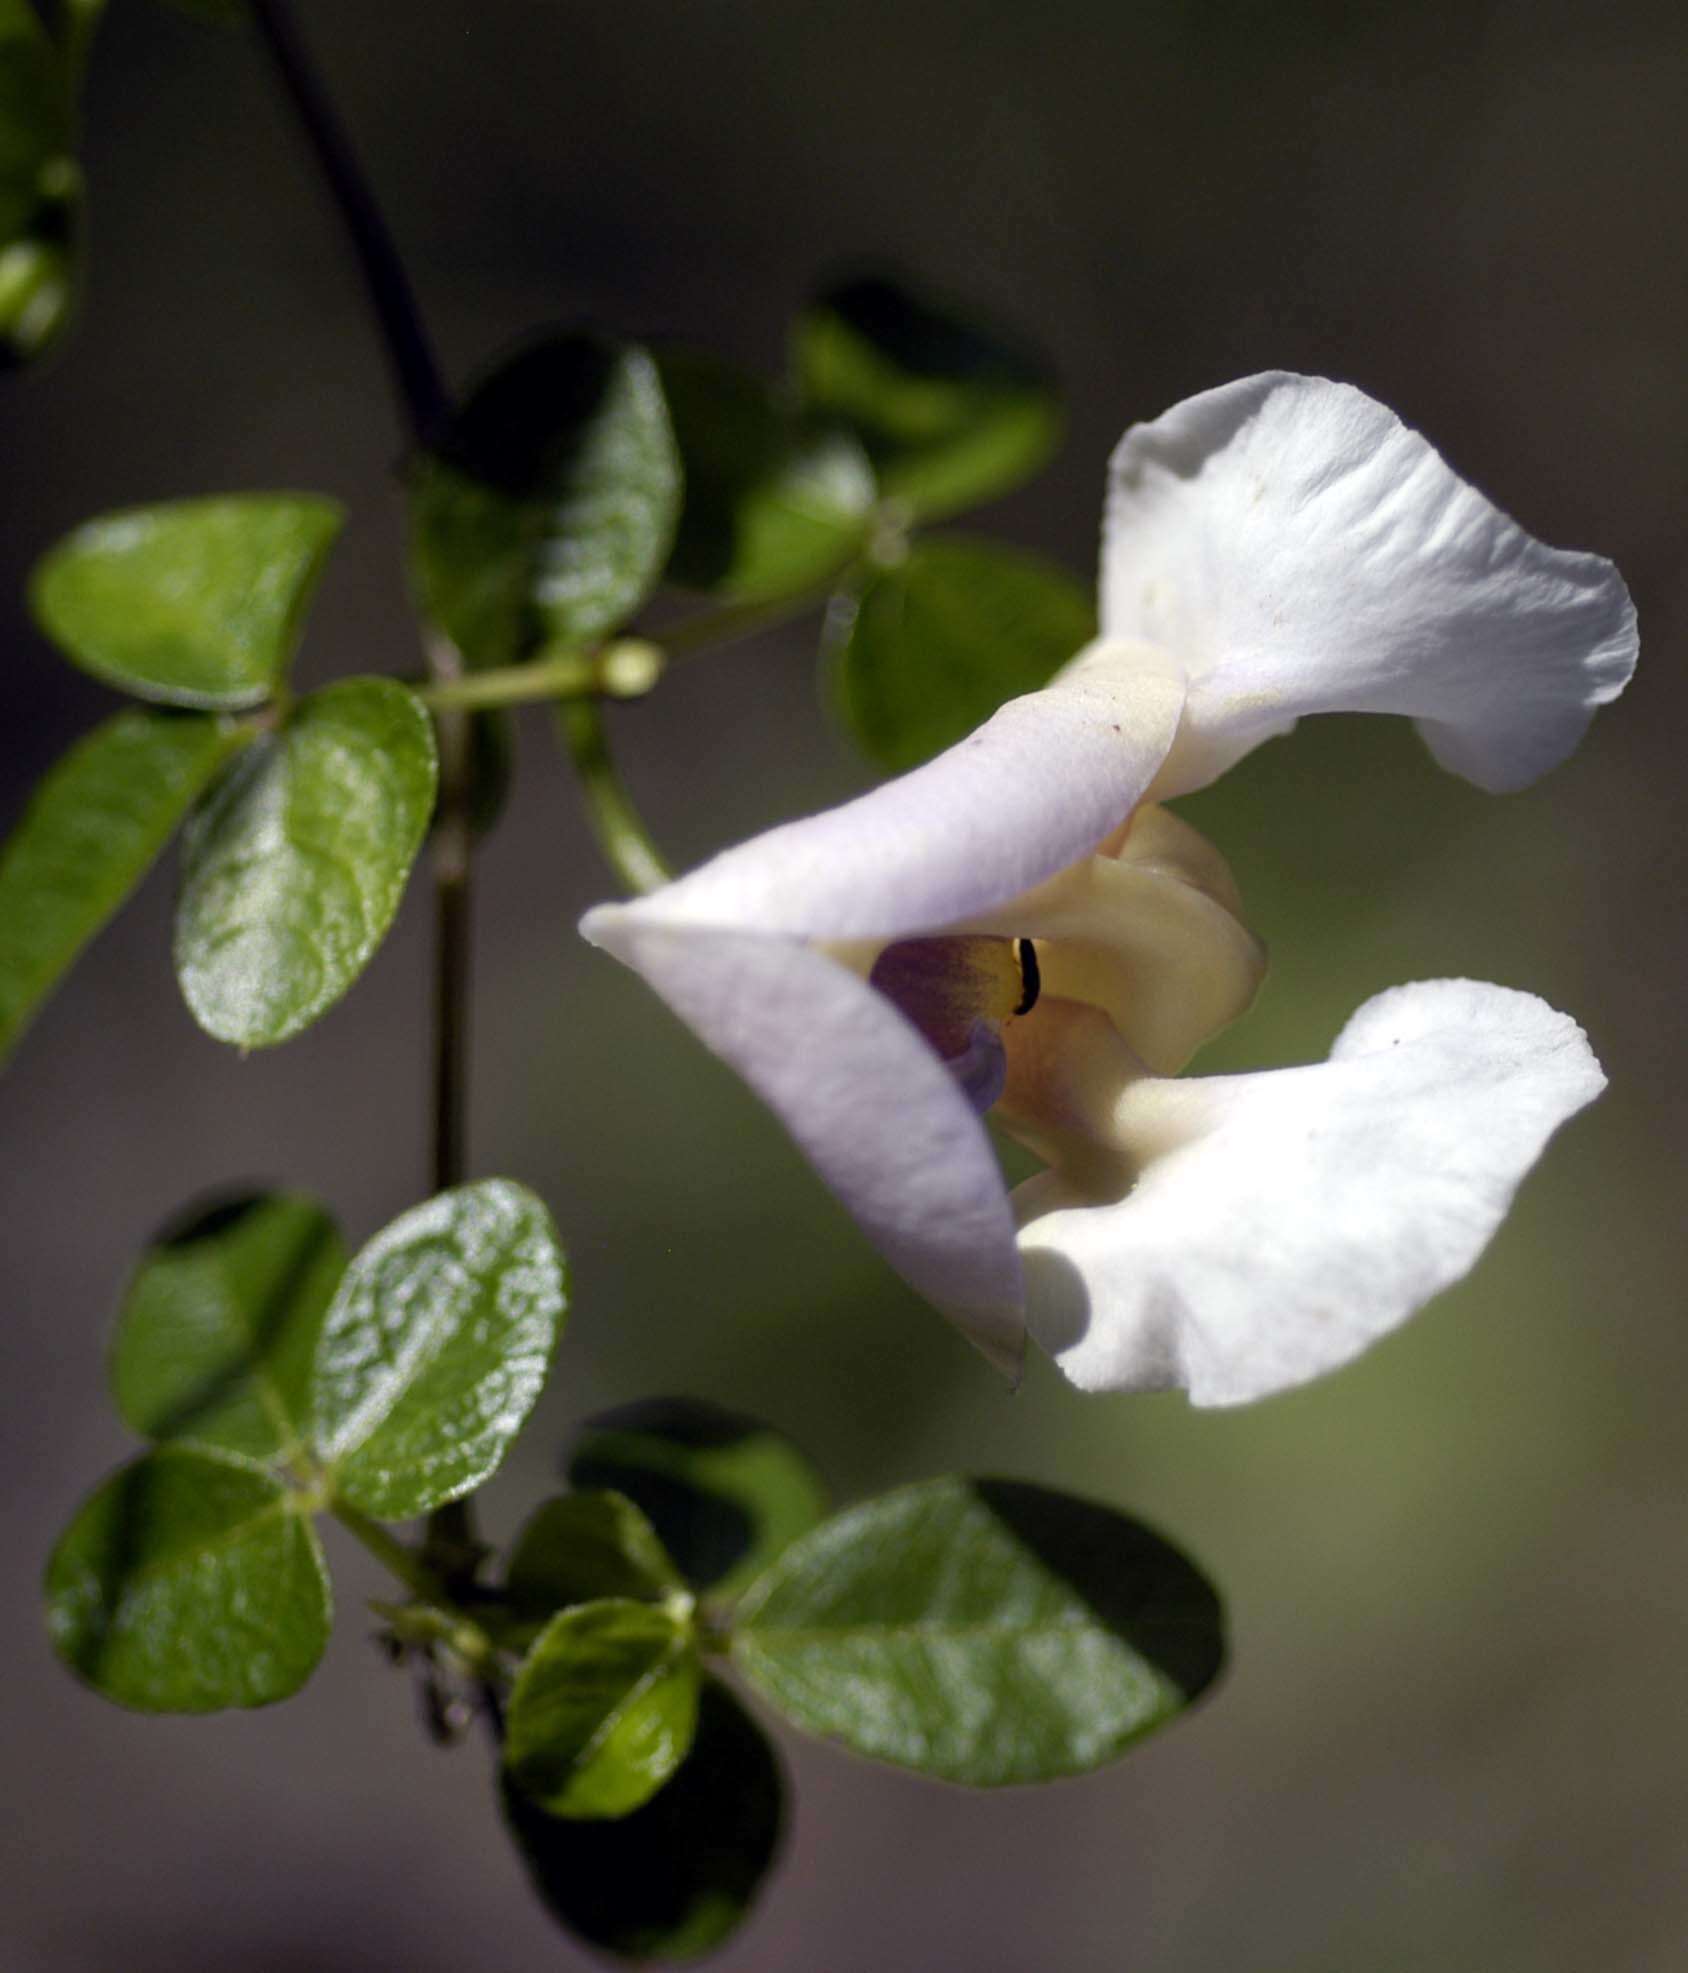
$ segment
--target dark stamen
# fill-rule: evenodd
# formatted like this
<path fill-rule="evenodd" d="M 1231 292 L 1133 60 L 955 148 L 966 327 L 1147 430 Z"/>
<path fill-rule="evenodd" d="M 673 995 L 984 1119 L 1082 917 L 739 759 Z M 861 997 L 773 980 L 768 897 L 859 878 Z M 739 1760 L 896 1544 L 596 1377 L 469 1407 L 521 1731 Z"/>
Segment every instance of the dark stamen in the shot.
<path fill-rule="evenodd" d="M 1022 977 L 1022 995 L 1014 1010 L 1014 1016 L 1026 1015 L 1036 1006 L 1041 990 L 1041 980 L 1039 964 L 1033 943 L 1030 939 L 1022 938 L 1016 941 L 1016 954 Z"/>

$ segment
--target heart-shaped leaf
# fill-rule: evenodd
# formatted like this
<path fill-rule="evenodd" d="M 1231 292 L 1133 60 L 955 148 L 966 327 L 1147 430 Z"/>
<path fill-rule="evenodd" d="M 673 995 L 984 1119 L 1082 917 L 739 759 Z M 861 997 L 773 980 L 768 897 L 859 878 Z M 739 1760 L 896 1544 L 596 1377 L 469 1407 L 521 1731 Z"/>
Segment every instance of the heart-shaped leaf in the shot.
<path fill-rule="evenodd" d="M 76 664 L 105 681 L 142 698 L 185 707 L 231 710 L 257 706 L 284 682 L 310 596 L 344 516 L 335 503 L 312 495 L 252 494 L 181 501 L 107 515 L 85 524 L 47 553 L 31 575 L 30 603 L 40 626 Z"/>
<path fill-rule="evenodd" d="M 537 1197 L 509 1180 L 487 1180 L 439 1195 L 400 1216 L 365 1246 L 349 1266 L 323 1325 L 314 1368 L 312 1410 L 319 1451 L 338 1497 L 378 1519 L 398 1520 L 421 1514 L 474 1489 L 496 1468 L 540 1393 L 567 1307 L 564 1260 L 549 1215 Z"/>
<path fill-rule="evenodd" d="M 862 1754 L 977 1787 L 1040 1781 L 1097 1768 L 1182 1711 L 1212 1683 L 1223 1662 L 1222 1616 L 1215 1592 L 1187 1559 L 1157 1535 L 1109 1509 L 1033 1486 L 1007 1481 L 946 1479 L 902 1489 L 842 1513 L 790 1546 L 745 1597 L 734 1624 L 732 1658 L 760 1692 L 798 1726 L 840 1740 Z"/>
<path fill-rule="evenodd" d="M 330 1624 L 329 1582 L 314 1530 L 288 1490 L 266 1470 L 235 1455 L 169 1445 L 122 1469 L 84 1504 L 54 1551 L 46 1574 L 47 1622 L 54 1647 L 69 1667 L 108 1698 L 139 1710 L 162 1712 L 199 1712 L 267 1704 L 287 1697 L 305 1682 L 322 1654 Z"/>
<path fill-rule="evenodd" d="M 367 964 L 390 926 L 432 812 L 437 772 L 432 722 L 414 693 L 390 679 L 354 679 L 330 686 L 301 701 L 280 731 L 259 739 L 211 794 L 194 818 L 184 845 L 184 876 L 176 923 L 175 961 L 184 996 L 199 1025 L 218 1039 L 247 1048 L 276 1044 L 301 1031 L 343 995 Z"/>

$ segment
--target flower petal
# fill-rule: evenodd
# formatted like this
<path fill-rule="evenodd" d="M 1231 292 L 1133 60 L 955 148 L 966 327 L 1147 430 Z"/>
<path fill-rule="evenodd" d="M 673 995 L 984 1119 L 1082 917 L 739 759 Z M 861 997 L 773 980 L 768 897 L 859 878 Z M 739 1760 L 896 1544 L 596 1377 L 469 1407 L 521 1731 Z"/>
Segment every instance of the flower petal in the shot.
<path fill-rule="evenodd" d="M 1635 611 L 1615 567 L 1597 556 L 1551 549 L 1532 538 L 1453 473 L 1427 441 L 1358 389 L 1325 380 L 1272 372 L 1206 392 L 1127 432 L 1113 456 L 1102 560 L 1101 618 L 1106 639 L 1141 639 L 1170 653 L 1192 679 L 1185 727 L 1156 797 L 1201 787 L 1261 741 L 1314 711 L 1367 711 L 1411 715 L 1440 763 L 1491 792 L 1519 788 L 1570 753 L 1597 707 L 1619 694 L 1635 666 Z"/>
<path fill-rule="evenodd" d="M 1597 1096 L 1605 1080 L 1577 1024 L 1528 994 L 1462 980 L 1401 986 L 1366 1003 L 1347 1025 L 1326 1065 L 1177 1083 L 1143 1080 L 1118 1089 L 1112 1128 L 1143 1170 L 1134 1188 L 1111 1204 L 1087 1203 L 1075 1180 L 1046 1172 L 1016 1190 L 1031 1331 L 1079 1386 L 1124 1391 L 1183 1386 L 1197 1405 L 1238 1404 L 1296 1385 L 1348 1361 L 1469 1270 L 1500 1224 L 1518 1185 L 1560 1123 Z"/>
<path fill-rule="evenodd" d="M 1010 1378 L 1018 1377 L 1024 1336 L 1021 1272 L 1007 1194 L 986 1131 L 961 1090 L 923 1038 L 889 1001 L 825 954 L 779 937 L 650 923 L 644 905 L 598 907 L 582 923 L 584 934 L 640 973 L 685 1022 L 767 1102 L 879 1251 L 918 1292 L 934 1303 Z"/>
<path fill-rule="evenodd" d="M 888 939 L 938 931 L 1038 884 L 1084 855 L 1126 819 L 1162 764 L 1177 730 L 1184 689 L 1181 675 L 1144 654 L 1130 653 L 1128 662 L 1103 666 L 1007 704 L 986 725 L 936 759 L 840 807 L 772 830 L 729 850 L 633 907 L 646 923 L 709 925 L 820 939 Z"/>

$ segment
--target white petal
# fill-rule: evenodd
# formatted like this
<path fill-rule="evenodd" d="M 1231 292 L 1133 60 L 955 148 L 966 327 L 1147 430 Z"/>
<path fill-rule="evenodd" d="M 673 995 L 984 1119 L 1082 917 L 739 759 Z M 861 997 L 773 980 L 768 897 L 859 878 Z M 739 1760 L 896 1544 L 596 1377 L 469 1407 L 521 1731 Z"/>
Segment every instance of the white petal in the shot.
<path fill-rule="evenodd" d="M 1198 1405 L 1239 1404 L 1296 1385 L 1346 1362 L 1468 1271 L 1501 1223 L 1517 1187 L 1558 1125 L 1598 1094 L 1605 1081 L 1578 1026 L 1531 995 L 1463 980 L 1395 988 L 1365 1004 L 1342 1033 L 1327 1064 L 1255 1075 L 1132 1084 L 1119 1099 L 1113 1128 L 1146 1166 L 1132 1191 L 1114 1204 L 1085 1204 L 1073 1183 L 1047 1172 L 1018 1189 L 1030 1329 L 1076 1383 L 1087 1389 L 1128 1390 L 1183 1386 Z"/>
<path fill-rule="evenodd" d="M 1126 663 L 1092 666 L 1087 674 L 1008 703 L 980 729 L 940 757 L 848 804 L 767 832 L 730 850 L 630 908 L 646 922 L 756 930 L 817 939 L 887 939 L 938 931 L 1042 882 L 1086 854 L 1129 815 L 1172 746 L 1183 702 L 1183 677 L 1134 652 Z"/>
<path fill-rule="evenodd" d="M 1167 651 L 1192 678 L 1185 728 L 1155 794 L 1166 797 L 1204 785 L 1263 739 L 1320 710 L 1410 714 L 1441 764 L 1492 792 L 1526 785 L 1574 748 L 1595 708 L 1618 695 L 1634 668 L 1637 644 L 1634 610 L 1615 567 L 1593 555 L 1554 550 L 1534 540 L 1452 472 L 1427 441 L 1354 387 L 1274 372 L 1206 392 L 1127 432 L 1113 456 L 1104 536 L 1101 612 L 1106 637 L 1144 640 Z"/>
<path fill-rule="evenodd" d="M 1021 1273 L 1008 1197 L 986 1131 L 932 1049 L 886 998 L 820 952 L 781 938 L 648 923 L 637 907 L 600 907 L 582 924 L 586 935 L 638 971 L 712 1049 L 735 1068 L 772 1109 L 882 1254 L 915 1289 L 941 1309 L 1000 1370 L 1017 1378 L 1024 1341 Z"/>

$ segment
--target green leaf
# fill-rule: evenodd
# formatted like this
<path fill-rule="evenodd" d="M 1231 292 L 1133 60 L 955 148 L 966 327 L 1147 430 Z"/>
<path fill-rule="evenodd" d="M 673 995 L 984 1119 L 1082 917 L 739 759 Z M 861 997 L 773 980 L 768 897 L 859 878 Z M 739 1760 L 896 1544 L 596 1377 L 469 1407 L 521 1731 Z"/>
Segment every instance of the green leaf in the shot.
<path fill-rule="evenodd" d="M 232 1455 L 172 1445 L 151 1453 L 112 1476 L 83 1506 L 51 1555 L 45 1583 L 49 1632 L 56 1651 L 76 1674 L 117 1703 L 150 1712 L 201 1712 L 267 1704 L 288 1697 L 306 1681 L 323 1651 L 330 1624 L 329 1582 L 314 1530 L 286 1488 L 263 1468 Z"/>
<path fill-rule="evenodd" d="M 744 1920 L 778 1851 L 784 1824 L 783 1782 L 777 1758 L 760 1730 L 723 1686 L 704 1680 L 693 1747 L 674 1777 L 645 1805 L 621 1820 L 588 1822 L 554 1817 L 533 1805 L 505 1773 L 501 1792 L 506 1821 L 541 1899 L 562 1925 L 592 1946 L 631 1960 L 688 1961 L 718 1948 Z"/>
<path fill-rule="evenodd" d="M 390 679 L 354 679 L 332 685 L 300 702 L 279 732 L 262 736 L 209 796 L 188 831 L 175 936 L 175 964 L 187 1004 L 202 1027 L 216 1038 L 247 1048 L 274 1045 L 301 1031 L 343 995 L 369 961 L 391 924 L 432 811 L 437 772 L 432 721 L 414 693 Z"/>
<path fill-rule="evenodd" d="M 842 717 L 867 754 L 886 768 L 902 772 L 961 740 L 1009 699 L 1039 688 L 1097 632 L 1090 595 L 1062 569 L 1041 559 L 994 543 L 940 536 L 915 542 L 902 562 L 869 575 L 833 649 L 834 694 Z"/>
<path fill-rule="evenodd" d="M 520 1618 L 543 1619 L 568 1606 L 610 1597 L 662 1603 L 685 1584 L 648 1520 L 631 1501 L 616 1492 L 573 1493 L 545 1502 L 526 1523 L 511 1552 L 506 1575 L 506 1593 L 513 1612 Z"/>
<path fill-rule="evenodd" d="M 667 354 L 660 361 L 661 374 L 684 466 L 685 501 L 668 574 L 672 580 L 743 602 L 765 602 L 804 592 L 837 573 L 858 554 L 866 538 L 876 498 L 874 473 L 858 441 L 841 430 L 804 430 L 765 386 L 703 356 Z"/>
<path fill-rule="evenodd" d="M 701 1673 L 687 1604 L 676 1609 L 625 1599 L 605 1599 L 563 1610 L 544 1628 L 522 1666 L 509 1698 L 504 1763 L 520 1789 L 550 1814 L 579 1819 L 620 1818 L 641 1806 L 670 1778 L 684 1757 L 695 1733 Z"/>
<path fill-rule="evenodd" d="M 395 1219 L 352 1260 L 323 1326 L 314 1369 L 312 1408 L 319 1450 L 339 1497 L 380 1520 L 408 1519 L 469 1492 L 495 1470 L 543 1386 L 566 1310 L 565 1264 L 548 1212 L 528 1190 L 507 1180 L 487 1180 L 439 1195 Z"/>
<path fill-rule="evenodd" d="M 411 483 L 411 543 L 414 577 L 425 614 L 446 632 L 472 667 L 515 663 L 546 640 L 580 644 L 600 637 L 630 616 L 655 585 L 667 558 L 680 508 L 682 475 L 656 366 L 643 350 L 582 335 L 556 335 L 530 346 L 485 377 L 471 392 L 441 444 L 417 463 Z"/>
<path fill-rule="evenodd" d="M 859 1753 L 975 1787 L 1038 1781 L 1098 1768 L 1188 1706 L 1216 1677 L 1223 1661 L 1221 1610 L 1214 1591 L 1186 1558 L 1154 1533 L 1106 1508 L 1018 1482 L 946 1479 L 903 1489 L 844 1512 L 792 1546 L 745 1597 L 731 1642 L 734 1661 L 764 1696 L 798 1726 L 842 1741 Z"/>
<path fill-rule="evenodd" d="M 44 352 L 67 323 L 74 305 L 82 175 L 74 154 L 74 63 L 57 49 L 28 0 L 0 0 L 0 369 L 25 362 Z"/>
<path fill-rule="evenodd" d="M 41 781 L 16 830 L 0 853 L 0 1060 L 11 1050 L 32 1015 L 81 951 L 136 887 L 197 796 L 245 735 L 225 731 L 210 717 L 136 711 L 122 712 L 79 742 Z"/>
<path fill-rule="evenodd" d="M 106 515 L 84 525 L 51 549 L 31 574 L 30 601 L 39 625 L 75 663 L 98 678 L 145 699 L 187 707 L 228 710 L 254 707 L 269 698 L 283 682 L 297 642 L 303 615 L 343 516 L 337 504 L 313 495 L 250 494 L 173 502 Z"/>
<path fill-rule="evenodd" d="M 801 316 L 795 332 L 795 367 L 807 410 L 853 429 L 867 447 L 886 497 L 901 500 L 918 519 L 940 518 L 998 496 L 1039 470 L 1053 451 L 1063 427 L 1059 398 L 1044 366 L 1003 339 L 883 280 L 848 283 L 824 295 Z"/>
<path fill-rule="evenodd" d="M 142 1258 L 124 1297 L 112 1351 L 111 1380 L 119 1412 L 135 1431 L 154 1440 L 186 1440 L 265 1459 L 292 1457 L 308 1438 L 308 1401 L 312 1360 L 322 1321 L 345 1266 L 345 1250 L 332 1220 L 316 1202 L 293 1195 L 258 1195 L 218 1201 L 162 1234 Z"/>
<path fill-rule="evenodd" d="M 567 1466 L 572 1487 L 614 1489 L 637 1504 L 693 1587 L 731 1596 L 752 1581 L 789 1543 L 817 1524 L 829 1505 L 825 1486 L 806 1457 L 785 1437 L 760 1422 L 698 1400 L 665 1397 L 602 1412 L 583 1425 Z"/>

